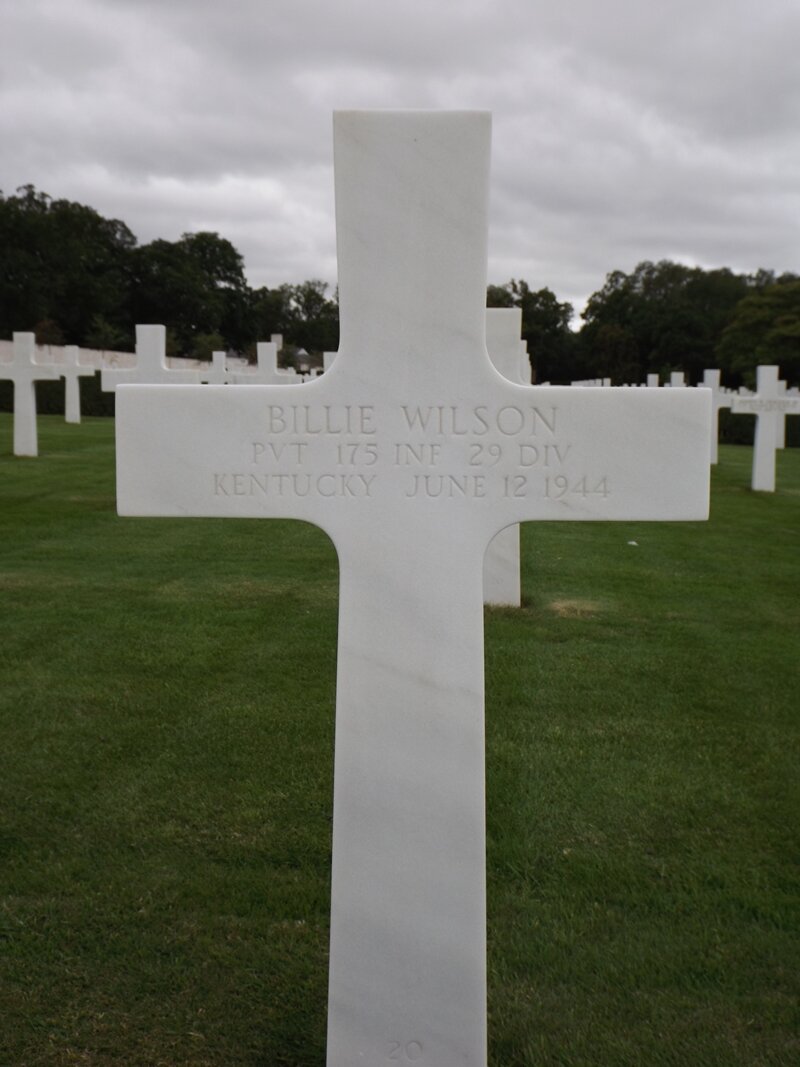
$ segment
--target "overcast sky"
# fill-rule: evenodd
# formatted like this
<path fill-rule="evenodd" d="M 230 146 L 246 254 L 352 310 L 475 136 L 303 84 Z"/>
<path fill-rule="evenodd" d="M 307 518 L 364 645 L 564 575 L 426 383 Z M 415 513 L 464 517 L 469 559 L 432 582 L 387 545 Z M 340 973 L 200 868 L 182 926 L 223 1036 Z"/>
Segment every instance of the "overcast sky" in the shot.
<path fill-rule="evenodd" d="M 333 108 L 480 108 L 494 113 L 489 282 L 523 278 L 535 289 L 548 286 L 579 309 L 612 269 L 631 271 L 640 260 L 669 258 L 710 268 L 800 270 L 800 0 L 261 0 L 0 0 L 0 188 L 7 195 L 26 182 L 55 197 L 76 200 L 127 223 L 141 243 L 203 229 L 219 232 L 241 251 L 253 287 L 318 278 L 336 284 L 331 117 Z"/>

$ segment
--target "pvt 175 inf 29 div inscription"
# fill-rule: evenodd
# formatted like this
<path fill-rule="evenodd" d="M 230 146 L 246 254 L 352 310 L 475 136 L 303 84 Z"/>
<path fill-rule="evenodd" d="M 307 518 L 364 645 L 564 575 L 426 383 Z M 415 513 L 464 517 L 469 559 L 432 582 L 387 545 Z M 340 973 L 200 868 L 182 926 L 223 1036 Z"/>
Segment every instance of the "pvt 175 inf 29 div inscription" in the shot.
<path fill-rule="evenodd" d="M 596 435 L 612 422 L 619 396 L 595 390 L 589 404 L 579 404 L 584 393 L 555 387 L 536 392 L 547 399 L 499 405 L 409 404 L 394 405 L 309 403 L 309 395 L 323 383 L 301 386 L 304 403 L 266 403 L 260 410 L 252 439 L 240 443 L 226 466 L 216 450 L 203 469 L 198 454 L 193 465 L 197 475 L 183 467 L 182 490 L 192 497 L 186 512 L 195 515 L 203 497 L 207 497 L 205 514 L 246 514 L 254 516 L 274 514 L 273 507 L 308 498 L 356 501 L 390 496 L 396 499 L 514 501 L 539 502 L 542 518 L 581 519 L 618 516 L 618 504 L 632 492 L 631 479 L 634 465 L 604 449 L 600 463 L 595 456 Z M 649 487 L 653 519 L 660 504 L 663 518 L 670 512 L 670 481 L 660 477 L 657 467 L 651 471 L 647 486 L 637 484 L 634 490 L 639 518 L 643 507 L 643 490 Z M 643 394 L 654 412 L 670 394 Z M 587 420 L 595 421 L 607 407 L 605 427 L 591 426 Z M 680 432 L 676 425 L 672 452 L 681 449 Z M 687 489 L 685 482 L 671 487 L 679 495 Z M 615 508 L 603 506 L 614 497 Z"/>

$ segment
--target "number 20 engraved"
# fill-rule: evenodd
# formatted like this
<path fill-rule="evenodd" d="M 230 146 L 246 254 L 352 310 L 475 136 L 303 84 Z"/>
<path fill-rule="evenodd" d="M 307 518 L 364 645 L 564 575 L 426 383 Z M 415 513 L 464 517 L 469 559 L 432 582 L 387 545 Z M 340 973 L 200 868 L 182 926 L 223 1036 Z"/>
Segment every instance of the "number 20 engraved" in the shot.
<path fill-rule="evenodd" d="M 387 1058 L 392 1061 L 397 1062 L 419 1062 L 423 1054 L 423 1047 L 421 1043 L 417 1041 L 413 1041 L 405 1043 L 394 1041 L 390 1043 L 390 1049 Z"/>

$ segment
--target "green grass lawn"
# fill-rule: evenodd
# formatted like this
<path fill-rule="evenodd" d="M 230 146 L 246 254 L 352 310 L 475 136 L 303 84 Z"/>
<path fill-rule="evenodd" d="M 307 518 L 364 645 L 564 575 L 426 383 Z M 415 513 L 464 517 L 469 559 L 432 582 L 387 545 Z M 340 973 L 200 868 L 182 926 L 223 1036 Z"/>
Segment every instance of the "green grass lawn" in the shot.
<path fill-rule="evenodd" d="M 336 553 L 320 531 L 300 523 L 203 520 L 120 520 L 114 512 L 113 421 L 96 419 L 71 427 L 55 416 L 40 419 L 40 458 L 13 458 L 10 415 L 0 416 L 0 1065 L 322 1067 L 324 1060 L 337 591 Z M 800 449 L 780 454 L 776 494 L 749 491 L 750 449 L 727 445 L 713 476 L 712 518 L 708 524 L 528 524 L 523 531 L 524 608 L 486 612 L 490 1062 L 493 1067 L 751 1067 L 800 1063 L 800 931 L 798 716 L 800 705 Z"/>

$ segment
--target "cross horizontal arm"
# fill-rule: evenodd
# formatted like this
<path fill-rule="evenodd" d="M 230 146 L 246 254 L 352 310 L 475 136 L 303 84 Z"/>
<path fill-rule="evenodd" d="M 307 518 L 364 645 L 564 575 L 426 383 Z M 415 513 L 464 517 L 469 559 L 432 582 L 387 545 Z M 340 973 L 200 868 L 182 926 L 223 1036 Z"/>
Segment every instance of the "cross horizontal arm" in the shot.
<path fill-rule="evenodd" d="M 470 400 L 452 403 L 455 394 L 389 398 L 379 388 L 366 390 L 356 379 L 350 388 L 323 379 L 303 386 L 254 386 L 245 391 L 216 388 L 121 386 L 118 395 L 118 505 L 121 514 L 300 518 L 320 525 L 331 535 L 376 511 L 383 521 L 402 522 L 411 505 L 435 521 L 445 511 L 470 513 L 486 539 L 508 524 L 531 520 L 626 520 L 701 519 L 707 517 L 710 393 L 706 390 L 664 391 L 514 386 L 489 369 L 485 386 Z"/>

